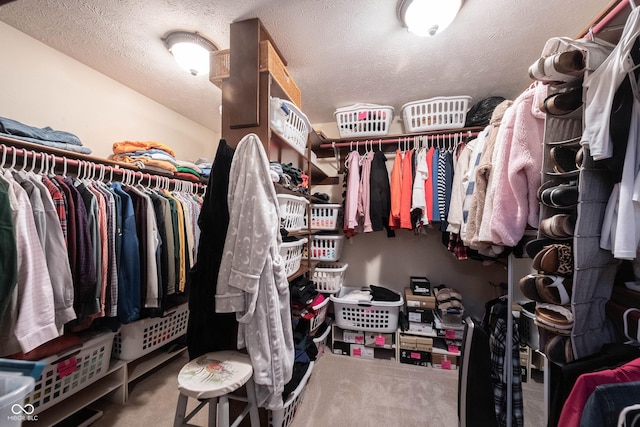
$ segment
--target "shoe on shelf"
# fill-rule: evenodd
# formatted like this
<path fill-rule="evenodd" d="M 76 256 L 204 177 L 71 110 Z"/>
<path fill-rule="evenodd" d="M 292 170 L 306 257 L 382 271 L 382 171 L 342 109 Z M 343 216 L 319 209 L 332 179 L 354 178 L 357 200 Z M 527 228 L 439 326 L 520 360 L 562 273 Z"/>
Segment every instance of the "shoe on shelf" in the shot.
<path fill-rule="evenodd" d="M 551 239 L 564 239 L 572 237 L 574 233 L 575 221 L 574 216 L 569 214 L 557 214 L 550 217 L 542 219 L 539 226 L 539 231 L 545 236 Z"/>
<path fill-rule="evenodd" d="M 553 182 L 549 181 L 540 187 L 538 194 L 539 201 L 547 206 L 558 209 L 567 209 L 575 207 L 578 201 L 578 190 L 577 183 L 573 181 L 553 186 Z"/>
<path fill-rule="evenodd" d="M 573 262 L 572 249 L 570 245 L 562 243 L 555 243 L 544 247 L 542 250 L 535 255 L 532 261 L 533 268 L 541 272 L 551 275 L 557 275 L 566 277 L 573 275 Z"/>
<path fill-rule="evenodd" d="M 585 68 L 585 58 L 583 52 L 579 50 L 570 50 L 546 57 L 542 57 L 529 67 L 529 74 L 532 79 L 548 83 L 555 82 L 570 82 L 575 80 L 584 74 Z"/>
<path fill-rule="evenodd" d="M 576 163 L 576 158 L 579 148 L 575 146 L 555 146 L 550 149 L 549 153 L 552 162 L 554 171 L 559 174 L 567 174 L 578 171 L 578 166 Z"/>
<path fill-rule="evenodd" d="M 582 86 L 563 92 L 557 92 L 550 95 L 545 99 L 539 107 L 541 111 L 553 116 L 565 116 L 577 110 L 583 104 L 582 95 Z"/>

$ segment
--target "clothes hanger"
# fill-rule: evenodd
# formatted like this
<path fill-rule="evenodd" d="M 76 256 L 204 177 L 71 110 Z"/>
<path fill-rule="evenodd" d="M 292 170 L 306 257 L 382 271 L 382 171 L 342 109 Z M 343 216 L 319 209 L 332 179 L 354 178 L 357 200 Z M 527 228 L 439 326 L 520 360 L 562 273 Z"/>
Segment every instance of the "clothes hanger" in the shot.
<path fill-rule="evenodd" d="M 7 152 L 7 148 L 6 145 L 2 144 L 1 143 L 2 151 L 2 160 L 0 164 L 0 169 L 3 169 L 5 165 Z"/>
<path fill-rule="evenodd" d="M 16 171 L 15 168 L 17 157 L 16 149 L 17 148 L 13 147 L 12 151 L 13 159 L 12 157 L 12 162 L 9 168 L 10 171 Z"/>

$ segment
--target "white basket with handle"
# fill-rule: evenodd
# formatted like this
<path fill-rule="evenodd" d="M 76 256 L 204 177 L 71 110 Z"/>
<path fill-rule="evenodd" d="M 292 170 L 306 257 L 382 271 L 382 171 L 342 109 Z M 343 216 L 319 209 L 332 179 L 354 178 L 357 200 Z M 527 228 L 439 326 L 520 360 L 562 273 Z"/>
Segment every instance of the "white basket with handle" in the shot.
<path fill-rule="evenodd" d="M 284 194 L 278 194 L 277 197 L 279 205 L 279 210 L 281 223 L 281 227 L 285 229 L 289 232 L 294 232 L 299 231 L 304 227 L 307 213 L 307 205 L 309 204 L 308 200 L 302 197 Z"/>
<path fill-rule="evenodd" d="M 454 96 L 450 97 L 438 97 L 410 102 L 403 105 L 401 110 L 405 129 L 408 132 L 420 132 L 434 130 L 457 129 L 464 127 L 468 105 L 471 99 L 469 96 Z"/>
<path fill-rule="evenodd" d="M 288 278 L 299 270 L 304 246 L 307 242 L 307 237 L 302 239 L 290 242 L 284 242 L 281 244 L 280 253 L 283 259 L 286 274 Z"/>
<path fill-rule="evenodd" d="M 316 286 L 317 292 L 332 294 L 340 291 L 343 284 L 346 271 L 348 267 L 348 263 L 330 262 L 320 262 L 315 268 L 313 272 L 312 279 Z"/>
<path fill-rule="evenodd" d="M 364 103 L 359 103 L 351 106 L 337 108 L 334 114 L 341 138 L 350 137 L 360 137 L 388 135 L 390 124 L 394 114 L 394 108 L 390 106 Z"/>
<path fill-rule="evenodd" d="M 307 146 L 308 136 L 312 129 L 309 121 L 306 115 L 292 102 L 275 97 L 271 97 L 270 118 L 271 129 L 278 133 L 300 153 L 305 154 Z"/>

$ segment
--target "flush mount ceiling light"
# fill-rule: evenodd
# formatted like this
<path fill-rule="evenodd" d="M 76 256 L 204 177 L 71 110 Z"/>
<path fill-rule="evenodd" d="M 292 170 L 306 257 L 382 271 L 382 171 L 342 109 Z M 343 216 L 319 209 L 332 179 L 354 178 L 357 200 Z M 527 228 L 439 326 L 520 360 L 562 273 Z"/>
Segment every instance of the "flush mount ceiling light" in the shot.
<path fill-rule="evenodd" d="M 216 45 L 196 32 L 175 31 L 168 34 L 163 40 L 167 48 L 172 54 L 180 66 L 195 76 L 209 72 L 209 60 L 210 52 L 218 50 Z"/>
<path fill-rule="evenodd" d="M 450 25 L 454 19 L 462 5 L 462 0 L 400 0 L 397 9 L 398 17 L 404 26 L 411 32 L 420 36 L 432 36 L 440 32 Z"/>

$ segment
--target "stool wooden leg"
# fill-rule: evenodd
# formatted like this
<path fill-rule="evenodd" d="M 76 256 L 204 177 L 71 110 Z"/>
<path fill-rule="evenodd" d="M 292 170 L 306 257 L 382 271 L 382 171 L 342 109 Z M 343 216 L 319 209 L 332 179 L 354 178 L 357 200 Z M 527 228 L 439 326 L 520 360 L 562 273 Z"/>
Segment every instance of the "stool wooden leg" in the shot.
<path fill-rule="evenodd" d="M 218 398 L 217 412 L 217 416 L 218 422 L 217 427 L 229 427 L 229 401 L 227 396 L 223 395 Z"/>
<path fill-rule="evenodd" d="M 174 427 L 182 427 L 184 423 L 187 403 L 188 397 L 180 392 L 176 410 L 174 421 Z"/>
<path fill-rule="evenodd" d="M 250 417 L 251 427 L 260 427 L 260 421 L 258 409 L 254 383 L 251 377 L 246 383 L 247 399 L 247 403 L 249 407 L 249 413 Z"/>
<path fill-rule="evenodd" d="M 217 424 L 218 404 L 220 400 L 220 398 L 213 398 L 208 400 L 209 407 L 208 422 L 209 427 L 215 427 L 219 424 Z"/>

